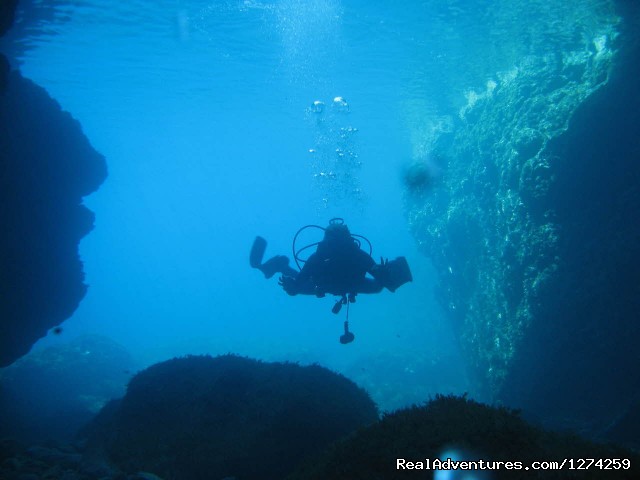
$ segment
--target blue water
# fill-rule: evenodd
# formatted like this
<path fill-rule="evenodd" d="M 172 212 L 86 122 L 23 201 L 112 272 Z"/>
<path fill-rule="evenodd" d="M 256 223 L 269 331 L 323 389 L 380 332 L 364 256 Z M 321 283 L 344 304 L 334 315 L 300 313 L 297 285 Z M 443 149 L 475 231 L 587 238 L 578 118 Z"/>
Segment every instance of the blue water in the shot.
<path fill-rule="evenodd" d="M 527 53 L 541 54 L 573 40 L 549 20 L 558 14 L 543 1 L 515 2 L 506 8 L 488 1 L 408 2 L 340 2 L 336 0 L 228 1 L 148 1 L 110 2 L 98 0 L 42 2 L 24 0 L 14 28 L 1 42 L 22 74 L 40 85 L 80 122 L 92 145 L 107 158 L 109 178 L 85 203 L 96 215 L 96 228 L 80 244 L 89 292 L 74 315 L 63 324 L 63 335 L 49 335 L 34 348 L 62 344 L 88 332 L 106 335 L 126 347 L 141 366 L 187 353 L 239 353 L 263 359 L 318 363 L 343 372 L 368 389 L 384 410 L 424 400 L 432 393 L 461 393 L 469 388 L 453 335 L 433 296 L 435 273 L 409 233 L 403 209 L 402 171 L 415 159 L 424 159 L 434 138 L 468 102 L 470 89 L 483 89 L 496 72 L 507 71 Z M 344 217 L 352 232 L 366 235 L 374 245 L 374 258 L 407 256 L 415 281 L 393 293 L 359 297 L 349 314 L 356 341 L 347 347 L 338 343 L 344 317 L 331 315 L 332 298 L 288 297 L 276 284 L 248 266 L 248 253 L 255 234 L 269 239 L 268 254 L 290 254 L 293 234 L 306 223 L 325 225 L 332 216 Z M 610 2 L 593 0 L 555 8 L 573 11 L 581 3 L 603 11 Z M 585 16 L 583 30 L 589 32 L 589 19 Z"/>
<path fill-rule="evenodd" d="M 40 85 L 80 122 L 92 145 L 108 159 L 109 179 L 84 202 L 96 215 L 96 227 L 79 245 L 89 291 L 73 316 L 63 324 L 63 335 L 48 335 L 35 349 L 67 342 L 85 333 L 104 334 L 126 347 L 141 366 L 187 353 L 239 353 L 263 359 L 319 363 L 345 373 L 370 390 L 383 409 L 425 400 L 431 392 L 464 392 L 468 387 L 452 334 L 433 297 L 434 277 L 431 266 L 410 237 L 403 210 L 402 170 L 427 147 L 435 123 L 449 111 L 464 104 L 463 86 L 486 82 L 483 71 L 509 64 L 509 58 L 484 59 L 467 57 L 457 68 L 468 40 L 481 39 L 485 28 L 471 22 L 482 6 L 413 3 L 408 7 L 331 0 L 262 2 L 248 1 L 136 1 L 117 4 L 100 0 L 53 2 L 51 8 L 36 2 L 22 2 L 16 26 L 2 42 L 23 74 Z M 256 234 L 269 239 L 267 254 L 290 254 L 292 237 L 302 224 L 326 224 L 334 216 L 344 217 L 352 232 L 366 235 L 374 245 L 374 258 L 406 255 L 415 280 L 394 293 L 360 297 L 349 313 L 356 342 L 345 347 L 338 342 L 344 316 L 331 315 L 332 298 L 288 297 L 276 284 L 248 266 L 248 251 Z M 349 165 L 334 161 L 337 147 L 348 153 Z M 324 103 L 321 113 L 312 107 L 314 100 Z M 349 106 L 333 103 L 339 95 Z"/>

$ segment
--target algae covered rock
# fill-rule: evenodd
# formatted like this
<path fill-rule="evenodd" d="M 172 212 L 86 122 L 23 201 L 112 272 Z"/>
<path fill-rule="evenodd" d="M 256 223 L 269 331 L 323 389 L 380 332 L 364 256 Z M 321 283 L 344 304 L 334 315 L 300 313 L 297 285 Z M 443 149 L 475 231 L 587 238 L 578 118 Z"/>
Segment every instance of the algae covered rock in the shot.
<path fill-rule="evenodd" d="M 565 3 L 549 4 L 549 13 L 568 13 L 554 27 L 560 34 L 548 50 L 540 46 L 489 81 L 485 90 L 467 93 L 467 104 L 448 130 L 433 142 L 431 156 L 439 158 L 442 175 L 427 195 L 417 196 L 411 184 L 406 185 L 409 224 L 419 245 L 434 264 L 438 278 L 437 297 L 458 336 L 476 396 L 519 408 L 549 425 L 576 428 L 598 437 L 627 410 L 640 394 L 637 349 L 640 338 L 637 322 L 640 299 L 637 280 L 640 276 L 640 223 L 634 220 L 640 207 L 640 143 L 640 90 L 637 83 L 640 40 L 637 28 L 640 8 L 632 2 L 582 2 L 584 9 Z"/>
<path fill-rule="evenodd" d="M 637 479 L 637 463 L 640 459 L 630 452 L 615 447 L 594 444 L 572 435 L 549 432 L 529 425 L 514 411 L 503 408 L 495 408 L 462 397 L 450 396 L 438 396 L 425 405 L 402 410 L 387 415 L 380 421 L 335 444 L 322 455 L 307 462 L 286 480 L 363 480 L 367 479 L 390 480 L 411 478 L 428 479 L 436 478 L 551 479 L 577 478 L 594 479 Z M 594 466 L 587 470 L 570 470 L 566 462 L 564 470 L 550 470 L 536 469 L 533 462 L 561 462 L 565 459 L 590 458 L 619 459 L 618 467 L 605 470 Z M 434 459 L 445 461 L 449 458 L 453 461 L 482 462 L 486 470 L 460 471 L 465 467 L 459 466 L 459 472 L 470 476 L 433 476 L 438 471 Z M 439 470 L 439 474 L 450 474 L 454 472 Z"/>
<path fill-rule="evenodd" d="M 110 461 L 125 472 L 148 471 L 165 478 L 182 479 L 218 479 L 228 477 L 243 479 L 281 479 L 295 467 L 299 461 L 359 427 L 377 420 L 377 409 L 367 394 L 346 378 L 319 366 L 302 366 L 286 363 L 266 363 L 231 355 L 215 357 L 193 356 L 174 359 L 151 366 L 133 378 L 123 399 L 107 406 L 88 429 L 89 449 L 103 450 Z"/>

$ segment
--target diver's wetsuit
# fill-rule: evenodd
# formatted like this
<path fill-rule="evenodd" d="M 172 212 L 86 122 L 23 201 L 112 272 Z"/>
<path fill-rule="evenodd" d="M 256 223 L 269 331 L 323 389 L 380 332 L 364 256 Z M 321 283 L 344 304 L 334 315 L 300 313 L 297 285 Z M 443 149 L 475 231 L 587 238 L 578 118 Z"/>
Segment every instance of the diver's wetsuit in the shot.
<path fill-rule="evenodd" d="M 295 276 L 284 275 L 281 283 L 286 292 L 291 295 L 300 294 L 314 294 L 321 297 L 326 294 L 341 295 L 364 293 L 377 293 L 382 290 L 383 284 L 375 278 L 366 277 L 367 272 L 375 276 L 376 264 L 372 257 L 362 250 L 351 237 L 346 237 L 326 239 L 319 243 L 316 252 L 309 257 L 300 272 Z"/>
<path fill-rule="evenodd" d="M 413 280 L 405 257 L 399 257 L 394 260 L 377 264 L 370 255 L 361 249 L 359 240 L 355 239 L 341 219 L 332 219 L 331 223 L 324 229 L 324 239 L 318 243 L 316 251 L 307 259 L 300 272 L 289 266 L 289 258 L 283 255 L 274 256 L 266 262 L 262 262 L 267 243 L 264 238 L 257 236 L 250 252 L 250 265 L 259 270 L 269 279 L 278 272 L 282 274 L 279 283 L 289 295 L 306 294 L 320 297 L 330 294 L 350 297 L 348 301 L 353 301 L 357 293 L 379 293 L 384 287 L 392 292 L 405 283 Z"/>
<path fill-rule="evenodd" d="M 260 270 L 268 279 L 277 273 L 281 273 L 279 283 L 289 295 L 305 294 L 323 297 L 328 293 L 342 297 L 333 305 L 332 312 L 338 314 L 343 304 L 347 304 L 347 315 L 344 324 L 344 334 L 340 336 L 340 343 L 345 344 L 352 343 L 355 337 L 349 330 L 349 304 L 355 302 L 355 298 L 358 293 L 377 293 L 386 287 L 391 293 L 404 284 L 413 280 L 407 261 L 403 256 L 390 261 L 382 260 L 380 264 L 376 263 L 371 256 L 360 248 L 360 241 L 353 237 L 362 238 L 368 243 L 371 251 L 371 244 L 365 237 L 351 234 L 341 218 L 333 218 L 325 229 L 316 225 L 308 225 L 300 229 L 294 237 L 293 244 L 295 262 L 303 261 L 304 265 L 299 272 L 289 265 L 289 258 L 283 255 L 275 256 L 263 263 L 263 259 L 267 244 L 266 240 L 259 236 L 254 240 L 249 259 L 251 267 Z M 317 250 L 305 261 L 299 258 L 299 253 L 307 248 L 312 247 L 315 243 L 296 251 L 296 240 L 301 231 L 309 227 L 315 227 L 324 230 L 324 239 L 317 243 Z"/>

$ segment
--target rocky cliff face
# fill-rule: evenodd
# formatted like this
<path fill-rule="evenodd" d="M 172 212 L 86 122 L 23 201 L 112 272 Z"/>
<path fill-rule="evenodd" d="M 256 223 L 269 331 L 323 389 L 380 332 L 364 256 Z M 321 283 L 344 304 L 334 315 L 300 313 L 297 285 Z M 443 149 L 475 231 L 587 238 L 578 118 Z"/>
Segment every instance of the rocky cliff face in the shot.
<path fill-rule="evenodd" d="M 5 0 L 0 3 L 0 36 L 4 35 L 8 29 L 12 26 L 14 19 L 15 11 L 18 1 L 19 0 Z"/>
<path fill-rule="evenodd" d="M 71 315 L 86 292 L 82 267 L 78 254 L 78 243 L 93 227 L 93 214 L 82 205 L 82 197 L 94 191 L 106 177 L 105 159 L 91 147 L 80 126 L 44 89 L 22 77 L 18 71 L 11 71 L 5 57 L 0 54 L 0 223 L 2 230 L 0 240 L 0 366 L 6 366 L 27 352 L 33 343 Z"/>
<path fill-rule="evenodd" d="M 640 392 L 640 376 L 635 352 L 640 336 L 636 327 L 640 270 L 640 226 L 634 219 L 640 205 L 640 166 L 637 71 L 638 48 L 633 11 L 627 17 L 594 17 L 589 26 L 572 24 L 580 41 L 559 45 L 556 51 L 525 56 L 517 65 L 489 80 L 483 91 L 467 93 L 467 104 L 460 112 L 451 132 L 440 136 L 434 144 L 430 160 L 442 167 L 442 177 L 428 179 L 428 168 L 414 167 L 408 177 L 408 215 L 415 237 L 439 272 L 439 299 L 457 329 L 480 395 L 526 409 L 558 422 L 570 419 L 602 429 Z"/>

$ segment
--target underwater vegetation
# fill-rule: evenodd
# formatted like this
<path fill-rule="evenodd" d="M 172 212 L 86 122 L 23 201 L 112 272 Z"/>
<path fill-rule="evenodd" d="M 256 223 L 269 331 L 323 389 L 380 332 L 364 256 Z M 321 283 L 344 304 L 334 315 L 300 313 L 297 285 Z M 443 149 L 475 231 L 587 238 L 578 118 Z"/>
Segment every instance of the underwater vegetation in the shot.
<path fill-rule="evenodd" d="M 32 352 L 8 367 L 0 370 L 0 438 L 10 438 L 24 442 L 42 442 L 49 441 L 68 442 L 74 439 L 76 432 L 95 416 L 98 411 L 111 399 L 121 397 L 124 393 L 133 363 L 129 354 L 125 349 L 106 337 L 91 335 L 76 338 L 72 342 Z"/>
<path fill-rule="evenodd" d="M 566 458 L 611 458 L 630 459 L 631 465 L 636 465 L 640 458 L 635 454 L 619 448 L 591 443 L 573 435 L 549 432 L 530 425 L 521 418 L 517 412 L 504 408 L 494 408 L 463 397 L 451 396 L 438 396 L 423 406 L 417 406 L 386 415 L 379 421 L 334 444 L 323 454 L 307 462 L 286 480 L 352 480 L 381 479 L 388 480 L 412 478 L 434 479 L 434 470 L 405 470 L 396 468 L 398 459 L 416 462 L 439 458 L 455 457 L 459 460 L 510 461 L 522 462 L 523 469 L 506 469 L 492 470 L 489 477 L 479 476 L 483 472 L 473 472 L 474 478 L 516 479 L 564 479 L 569 478 L 592 479 L 637 479 L 637 468 L 613 470 L 524 470 L 535 461 L 562 461 Z"/>
<path fill-rule="evenodd" d="M 215 356 L 191 356 L 170 360 L 154 365 L 139 373 L 131 381 L 123 399 L 109 403 L 86 430 L 89 451 L 105 452 L 107 460 L 124 472 L 148 471 L 168 479 L 219 479 L 230 477 L 246 480 L 282 479 L 304 458 L 319 452 L 329 444 L 360 427 L 375 422 L 378 417 L 377 409 L 366 392 L 344 377 L 319 366 L 302 366 L 286 363 L 266 363 L 233 355 Z"/>

